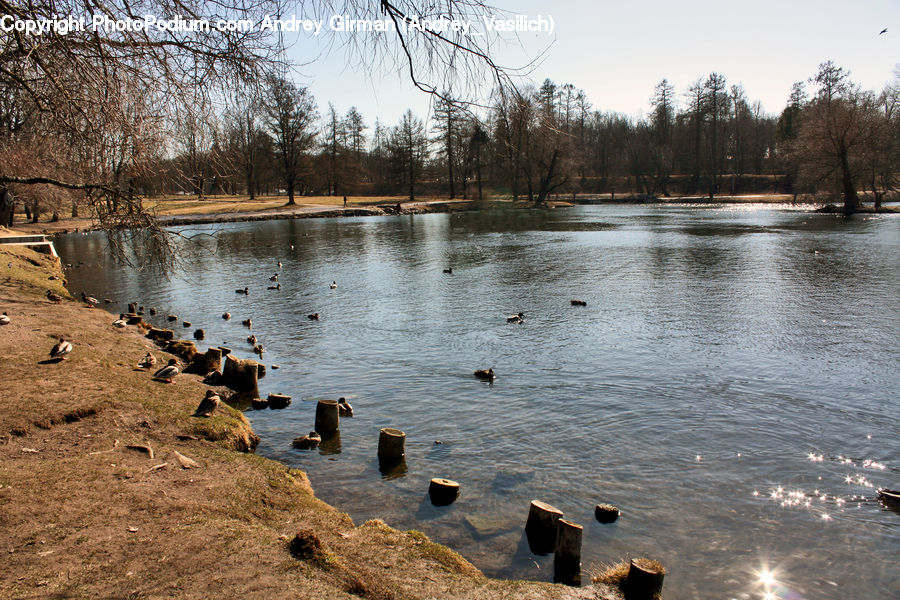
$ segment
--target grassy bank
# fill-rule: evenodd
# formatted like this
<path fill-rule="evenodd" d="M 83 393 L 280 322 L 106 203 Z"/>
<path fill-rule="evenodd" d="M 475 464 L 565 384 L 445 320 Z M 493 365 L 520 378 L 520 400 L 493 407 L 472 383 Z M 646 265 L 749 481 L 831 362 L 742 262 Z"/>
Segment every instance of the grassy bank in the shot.
<path fill-rule="evenodd" d="M 197 376 L 180 375 L 174 384 L 157 383 L 134 365 L 149 349 L 160 359 L 168 358 L 133 328 L 112 328 L 112 315 L 68 299 L 56 304 L 45 297 L 47 289 L 66 296 L 55 260 L 26 249 L 0 247 L 0 312 L 8 312 L 11 323 L 0 327 L 0 373 L 5 391 L 0 398 L 0 527 L 4 532 L 4 567 L 0 572 L 0 598 L 232 598 L 364 598 L 385 599 L 468 598 L 614 598 L 613 592 L 603 586 L 577 589 L 542 583 L 497 581 L 485 577 L 464 558 L 417 532 L 400 532 L 377 520 L 355 525 L 347 515 L 316 499 L 304 473 L 247 452 L 255 437 L 242 413 L 222 405 L 209 420 L 190 417 L 206 390 Z M 75 345 L 68 361 L 48 362 L 48 351 L 61 336 Z M 196 465 L 185 469 L 185 457 Z"/>

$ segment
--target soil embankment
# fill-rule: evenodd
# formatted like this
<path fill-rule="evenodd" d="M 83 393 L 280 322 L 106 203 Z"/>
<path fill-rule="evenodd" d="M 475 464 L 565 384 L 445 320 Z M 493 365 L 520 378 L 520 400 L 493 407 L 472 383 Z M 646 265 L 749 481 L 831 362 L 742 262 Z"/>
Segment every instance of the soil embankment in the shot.
<path fill-rule="evenodd" d="M 396 531 L 378 520 L 355 525 L 347 515 L 316 499 L 303 472 L 246 452 L 256 438 L 243 415 L 222 403 L 210 419 L 191 416 L 207 390 L 197 375 L 179 375 L 173 384 L 152 381 L 148 372 L 135 367 L 148 350 L 164 363 L 168 357 L 132 327 L 116 329 L 111 314 L 69 299 L 56 260 L 25 248 L 0 248 L 0 311 L 9 313 L 10 323 L 0 327 L 0 375 L 4 384 L 0 404 L 0 530 L 4 531 L 0 575 L 0 598 L 362 598 L 385 599 L 468 598 L 614 598 L 604 585 L 579 589 L 542 583 L 497 581 L 486 578 L 464 558 L 418 533 Z M 75 346 L 67 361 L 49 362 L 47 353 L 61 337 Z M 46 298 L 47 290 L 66 297 L 59 303 Z"/>

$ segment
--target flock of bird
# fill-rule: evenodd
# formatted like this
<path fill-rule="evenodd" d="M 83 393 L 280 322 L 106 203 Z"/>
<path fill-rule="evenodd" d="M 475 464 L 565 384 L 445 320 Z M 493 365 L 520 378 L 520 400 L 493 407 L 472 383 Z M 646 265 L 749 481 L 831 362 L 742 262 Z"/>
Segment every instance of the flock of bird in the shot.
<path fill-rule="evenodd" d="M 166 365 L 154 372 L 152 378 L 158 381 L 172 383 L 181 370 L 177 358 L 170 358 Z M 211 416 L 220 402 L 220 397 L 212 390 L 208 390 L 206 395 L 193 416 L 204 417 Z M 66 360 L 73 349 L 72 344 L 61 337 L 50 353 L 51 360 Z M 314 431 L 293 441 L 296 447 L 307 448 L 316 447 L 321 441 L 319 434 Z M 138 361 L 137 367 L 141 369 L 152 369 L 158 361 L 150 351 Z M 492 382 L 497 377 L 493 368 L 474 370 L 475 377 Z M 247 336 L 247 342 L 253 346 L 253 351 L 261 357 L 265 350 L 255 334 Z M 341 415 L 352 416 L 353 409 L 343 396 L 339 401 L 339 411 Z M 507 324 L 525 324 L 525 316 L 523 311 L 506 317 Z M 97 299 L 82 292 L 81 299 L 88 308 L 92 308 L 100 303 Z M 269 290 L 280 290 L 279 275 L 276 271 L 268 280 L 276 285 L 267 286 Z M 126 314 L 120 314 L 118 319 L 113 321 L 112 326 L 123 329 L 127 324 Z M 46 296 L 51 302 L 58 303 L 64 299 L 60 296 L 48 289 Z M 234 290 L 239 295 L 250 295 L 249 286 Z M 586 302 L 579 299 L 572 299 L 570 303 L 574 306 L 587 306 Z M 5 325 L 11 322 L 7 314 L 0 315 L 0 325 Z M 306 315 L 308 319 L 318 321 L 321 315 L 317 312 Z M 252 328 L 252 320 L 248 318 L 242 321 L 242 325 L 248 328 Z M 231 314 L 226 312 L 221 315 L 224 320 L 231 320 Z M 452 266 L 442 270 L 446 274 L 453 274 Z M 337 289 L 337 284 L 335 279 L 330 285 L 330 289 Z M 151 307 L 150 314 L 154 315 L 157 311 Z M 170 316 L 170 320 L 177 320 L 177 317 Z M 283 267 L 280 260 L 277 267 Z M 189 326 L 189 322 L 185 322 L 185 326 Z"/>

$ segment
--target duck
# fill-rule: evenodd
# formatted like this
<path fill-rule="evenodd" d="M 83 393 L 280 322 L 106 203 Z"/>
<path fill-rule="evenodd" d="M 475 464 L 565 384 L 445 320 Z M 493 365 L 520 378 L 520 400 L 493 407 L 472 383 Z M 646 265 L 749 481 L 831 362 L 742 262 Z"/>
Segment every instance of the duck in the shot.
<path fill-rule="evenodd" d="M 153 374 L 153 379 L 164 381 L 167 383 L 172 383 L 172 380 L 181 372 L 178 366 L 178 362 L 175 358 L 171 358 L 166 365 Z"/>
<path fill-rule="evenodd" d="M 81 294 L 83 302 L 88 305 L 89 308 L 92 308 L 98 304 L 99 304 L 99 300 L 91 296 L 87 296 L 85 292 L 82 292 Z"/>
<path fill-rule="evenodd" d="M 125 328 L 127 324 L 124 314 L 120 314 L 118 319 L 114 320 L 112 323 L 113 326 L 119 328 Z"/>
<path fill-rule="evenodd" d="M 447 267 L 449 268 L 443 269 L 443 273 L 450 274 L 452 274 L 453 270 L 452 267 Z"/>
<path fill-rule="evenodd" d="M 222 318 L 225 320 L 230 320 L 231 318 L 231 314 L 227 312 L 226 312 L 222 314 Z"/>
<path fill-rule="evenodd" d="M 279 284 L 278 284 L 274 286 L 268 286 L 267 290 L 280 290 L 281 288 L 280 282 Z"/>
<path fill-rule="evenodd" d="M 290 246 L 290 250 L 292 251 L 294 250 L 294 246 L 292 243 Z"/>
<path fill-rule="evenodd" d="M 72 352 L 73 348 L 72 344 L 60 337 L 58 342 L 51 350 L 49 354 L 51 359 L 66 360 L 69 354 Z"/>
<path fill-rule="evenodd" d="M 353 416 L 353 409 L 351 405 L 347 401 L 345 397 L 340 397 L 338 400 L 339 416 Z"/>
<path fill-rule="evenodd" d="M 247 337 L 247 342 L 254 345 L 257 343 L 257 338 L 255 335 L 251 335 Z"/>
<path fill-rule="evenodd" d="M 0 316 L 0 325 L 7 325 L 10 323 L 10 319 L 7 313 L 8 312 L 3 312 Z"/>
<path fill-rule="evenodd" d="M 572 306 L 585 306 L 587 305 L 586 301 L 579 299 L 573 299 L 570 301 Z"/>
<path fill-rule="evenodd" d="M 481 379 L 492 380 L 496 378 L 496 377 L 492 367 L 487 370 L 477 370 L 473 372 L 475 376 Z"/>
<path fill-rule="evenodd" d="M 278 273 L 276 273 L 271 277 L 269 279 L 270 281 L 277 282 L 278 280 Z"/>
<path fill-rule="evenodd" d="M 198 417 L 210 417 L 219 405 L 221 398 L 214 390 L 208 389 L 205 397 L 198 406 L 193 416 Z"/>
<path fill-rule="evenodd" d="M 235 290 L 235 293 L 240 294 L 247 295 L 249 294 L 249 290 L 248 287 L 244 287 L 243 289 L 239 289 Z"/>
<path fill-rule="evenodd" d="M 308 434 L 294 439 L 292 444 L 295 448 L 304 449 L 312 449 L 319 445 L 321 441 L 321 437 L 316 431 L 312 431 Z"/>
<path fill-rule="evenodd" d="M 148 369 L 156 364 L 157 360 L 155 356 L 150 352 L 148 351 L 145 357 L 144 357 L 137 362 L 137 368 Z"/>
<path fill-rule="evenodd" d="M 320 318 L 319 313 L 315 312 L 317 313 L 314 313 L 307 315 L 309 320 L 319 320 Z"/>
<path fill-rule="evenodd" d="M 153 316 L 157 314 L 157 309 L 152 307 L 149 309 L 149 313 L 152 317 Z"/>
<path fill-rule="evenodd" d="M 55 303 L 60 303 L 63 299 L 63 297 L 53 292 L 51 291 L 53 290 L 48 290 L 46 296 L 49 300 Z"/>
<path fill-rule="evenodd" d="M 252 327 L 252 320 L 248 318 L 242 321 L 242 325 L 248 327 L 248 328 Z"/>
<path fill-rule="evenodd" d="M 507 317 L 507 323 L 520 324 L 524 323 L 524 315 L 521 311 L 517 314 L 513 315 Z"/>
<path fill-rule="evenodd" d="M 256 344 L 253 349 L 254 353 L 255 353 L 261 356 L 265 351 L 264 347 L 260 344 Z"/>
<path fill-rule="evenodd" d="M 282 268 L 282 263 L 283 262 L 279 261 L 277 263 L 278 268 Z"/>
<path fill-rule="evenodd" d="M 332 289 L 336 289 L 337 287 L 336 281 L 333 281 L 331 285 L 330 283 L 330 288 Z"/>

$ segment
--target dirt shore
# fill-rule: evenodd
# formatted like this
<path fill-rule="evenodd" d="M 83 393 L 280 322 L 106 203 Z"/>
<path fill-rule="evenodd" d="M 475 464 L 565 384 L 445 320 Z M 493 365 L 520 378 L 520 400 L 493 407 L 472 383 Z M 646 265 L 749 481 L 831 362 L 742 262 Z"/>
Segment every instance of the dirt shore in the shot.
<path fill-rule="evenodd" d="M 0 569 L 0 598 L 370 598 L 375 599 L 490 598 L 617 598 L 617 592 L 600 584 L 580 589 L 543 583 L 490 580 L 458 554 L 415 531 L 401 532 L 377 520 L 355 525 L 347 515 L 316 499 L 304 473 L 247 452 L 256 439 L 244 415 L 222 404 L 210 419 L 191 417 L 206 389 L 198 376 L 180 374 L 172 384 L 156 382 L 134 365 L 149 350 L 161 360 L 169 358 L 134 328 L 116 329 L 111 314 L 68 298 L 56 260 L 25 248 L 0 248 L 0 312 L 8 312 L 11 323 L 0 326 L 0 368 L 4 391 L 0 400 L 0 526 L 3 532 L 4 569 Z M 75 347 L 67 361 L 49 362 L 47 353 L 60 337 Z M 57 303 L 45 297 L 48 289 L 67 298 Z"/>

